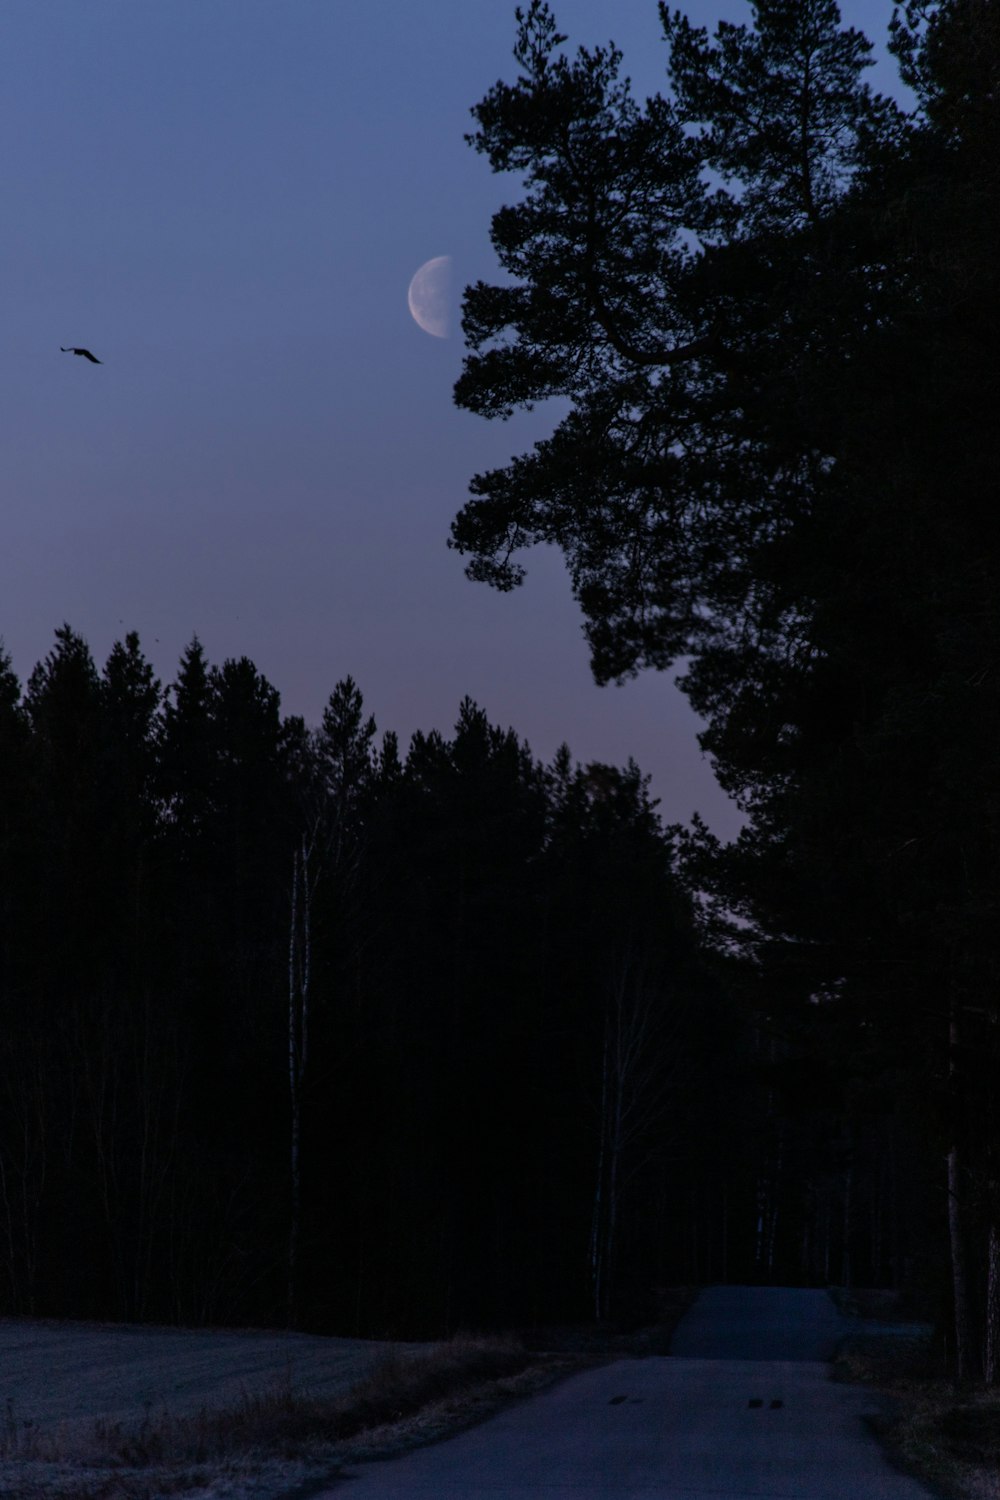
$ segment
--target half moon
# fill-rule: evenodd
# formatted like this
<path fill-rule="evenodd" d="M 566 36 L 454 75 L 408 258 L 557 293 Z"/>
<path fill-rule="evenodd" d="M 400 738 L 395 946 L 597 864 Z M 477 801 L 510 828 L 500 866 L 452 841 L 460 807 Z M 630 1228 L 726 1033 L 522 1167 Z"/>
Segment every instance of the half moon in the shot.
<path fill-rule="evenodd" d="M 416 272 L 410 282 L 407 295 L 409 310 L 416 323 L 427 333 L 437 338 L 447 338 L 449 334 L 450 318 L 451 256 L 440 256 L 428 260 Z"/>

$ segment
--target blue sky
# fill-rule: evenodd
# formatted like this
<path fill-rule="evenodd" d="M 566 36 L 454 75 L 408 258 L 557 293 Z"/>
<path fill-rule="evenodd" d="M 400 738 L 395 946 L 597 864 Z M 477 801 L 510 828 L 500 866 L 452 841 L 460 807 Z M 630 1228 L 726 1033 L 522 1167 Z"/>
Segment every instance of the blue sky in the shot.
<path fill-rule="evenodd" d="M 498 77 L 513 77 L 514 3 L 465 0 L 4 0 L 0 20 L 0 104 L 6 230 L 0 242 L 6 347 L 0 371 L 4 520 L 0 550 L 0 635 L 24 679 L 65 619 L 87 638 L 100 664 L 115 639 L 134 628 L 164 682 L 195 632 L 213 661 L 246 653 L 281 692 L 284 709 L 316 722 L 337 679 L 353 674 L 382 730 L 450 729 L 466 693 L 548 760 L 564 739 L 579 761 L 638 759 L 671 821 L 700 810 L 722 834 L 737 824 L 695 742 L 697 723 L 667 674 L 648 674 L 621 688 L 596 689 L 561 559 L 549 550 L 528 555 L 529 582 L 507 597 L 470 582 L 444 542 L 473 472 L 503 463 L 547 430 L 543 414 L 494 425 L 455 409 L 450 394 L 462 360 L 461 338 L 430 338 L 410 318 L 405 295 L 412 273 L 431 256 L 451 255 L 458 285 L 495 273 L 488 235 L 491 212 L 517 193 L 464 143 L 471 108 Z M 617 41 L 640 94 L 660 88 L 664 55 L 654 0 L 555 0 L 555 17 L 574 45 Z M 891 0 L 854 1 L 843 14 L 880 43 L 891 15 Z M 745 0 L 700 0 L 687 10 L 700 24 L 748 18 Z M 60 345 L 87 345 L 105 362 L 100 368 L 60 353 Z M 871 78 L 890 89 L 895 75 L 884 65 Z"/>

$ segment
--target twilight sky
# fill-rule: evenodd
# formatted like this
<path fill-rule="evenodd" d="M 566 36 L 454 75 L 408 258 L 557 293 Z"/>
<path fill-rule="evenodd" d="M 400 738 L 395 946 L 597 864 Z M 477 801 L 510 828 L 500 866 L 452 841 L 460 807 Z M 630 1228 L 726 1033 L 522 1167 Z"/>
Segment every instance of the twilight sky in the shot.
<path fill-rule="evenodd" d="M 450 731 L 465 693 L 547 762 L 564 739 L 578 761 L 640 762 L 668 821 L 687 821 L 696 808 L 724 836 L 739 824 L 696 744 L 697 721 L 667 674 L 648 673 L 624 687 L 595 688 L 561 556 L 550 550 L 527 553 L 528 582 L 508 596 L 469 582 L 444 540 L 474 472 L 503 463 L 549 429 L 543 413 L 494 424 L 455 409 L 450 392 L 462 361 L 461 336 L 432 338 L 410 318 L 406 288 L 428 258 L 451 255 L 457 288 L 497 271 L 487 235 L 492 211 L 518 193 L 464 143 L 471 108 L 498 77 L 513 79 L 514 0 L 2 0 L 0 63 L 5 229 L 0 245 L 5 332 L 0 391 L 5 503 L 0 554 L 0 636 L 24 680 L 64 619 L 87 638 L 100 666 L 114 640 L 134 628 L 162 680 L 172 680 L 183 645 L 197 632 L 212 662 L 246 654 L 281 692 L 283 709 L 315 723 L 337 679 L 353 674 L 380 729 Z M 663 88 L 663 57 L 655 0 L 554 0 L 555 17 L 573 46 L 617 41 L 639 95 Z M 847 0 L 842 13 L 880 45 L 892 10 L 891 0 Z M 694 0 L 687 12 L 700 24 L 749 19 L 747 0 Z M 102 367 L 59 352 L 60 345 L 87 345 Z M 882 63 L 868 78 L 888 92 L 896 75 Z"/>

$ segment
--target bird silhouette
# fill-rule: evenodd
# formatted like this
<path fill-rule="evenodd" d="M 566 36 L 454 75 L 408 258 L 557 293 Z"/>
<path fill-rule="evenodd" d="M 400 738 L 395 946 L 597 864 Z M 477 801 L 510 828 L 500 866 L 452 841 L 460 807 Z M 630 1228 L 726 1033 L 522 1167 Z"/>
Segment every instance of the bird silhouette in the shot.
<path fill-rule="evenodd" d="M 60 346 L 62 352 L 70 352 L 78 356 L 82 356 L 96 364 L 100 364 L 104 362 L 98 359 L 86 348 L 66 348 Z"/>

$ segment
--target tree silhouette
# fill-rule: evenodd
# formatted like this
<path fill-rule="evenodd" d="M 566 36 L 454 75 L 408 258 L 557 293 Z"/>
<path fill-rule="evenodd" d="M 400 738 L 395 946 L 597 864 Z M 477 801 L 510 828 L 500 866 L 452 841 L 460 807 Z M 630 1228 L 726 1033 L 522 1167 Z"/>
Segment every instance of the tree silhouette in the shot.
<path fill-rule="evenodd" d="M 477 475 L 451 535 L 472 576 L 506 589 L 520 582 L 519 550 L 552 541 L 566 554 L 599 682 L 687 657 L 683 686 L 708 725 L 701 740 L 749 823 L 730 851 L 697 830 L 688 845 L 690 882 L 742 917 L 726 934 L 785 989 L 772 1065 L 804 1048 L 820 993 L 836 1008 L 845 1069 L 870 1067 L 868 1032 L 884 1071 L 904 1079 L 879 1128 L 895 1140 L 901 1108 L 924 1136 L 929 1161 L 948 1157 L 953 1293 L 962 1370 L 975 1370 L 981 1344 L 1000 1361 L 1000 1286 L 995 1268 L 967 1295 L 960 1265 L 997 1266 L 997 1120 L 986 1078 L 996 1056 L 996 802 L 994 780 L 997 557 L 988 513 L 997 446 L 990 413 L 998 302 L 989 224 L 996 221 L 996 26 L 991 7 L 967 0 L 908 7 L 894 25 L 896 52 L 922 106 L 912 118 L 864 86 L 871 45 L 842 25 L 833 0 L 762 0 L 752 27 L 721 23 L 714 37 L 662 6 L 671 94 L 636 104 L 612 48 L 566 53 L 549 7 L 538 0 L 518 15 L 516 83 L 497 83 L 476 108 L 473 143 L 495 170 L 521 173 L 525 193 L 493 218 L 493 242 L 510 284 L 467 289 L 464 324 L 470 349 L 455 401 L 490 418 L 556 395 L 570 404 L 552 434 L 504 468 Z M 845 1265 L 859 1201 L 876 1198 L 877 1164 L 854 1149 L 841 1181 Z M 789 1133 L 778 1111 L 773 1156 L 787 1179 Z M 791 1190 L 766 1171 L 765 1221 Z M 912 1117 L 928 1094 L 936 1101 L 932 1132 Z M 848 1119 L 853 1142 L 880 1138 Z"/>

